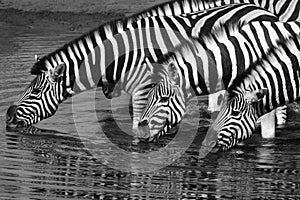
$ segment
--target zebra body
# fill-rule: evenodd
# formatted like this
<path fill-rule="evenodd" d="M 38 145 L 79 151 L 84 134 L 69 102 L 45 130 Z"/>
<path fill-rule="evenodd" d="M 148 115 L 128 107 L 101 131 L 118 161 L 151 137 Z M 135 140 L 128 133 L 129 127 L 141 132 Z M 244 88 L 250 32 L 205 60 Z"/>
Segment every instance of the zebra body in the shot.
<path fill-rule="evenodd" d="M 241 3 L 247 3 L 251 4 L 256 5 L 274 14 L 278 17 L 279 21 L 285 22 L 292 21 L 300 21 L 300 2 L 297 0 L 288 0 L 284 1 L 276 0 L 263 0 L 259 1 L 255 0 L 175 0 L 173 1 L 169 1 L 155 6 L 133 16 L 134 18 L 139 19 L 144 17 L 159 16 L 164 16 L 179 15 L 183 14 L 196 12 L 227 5 Z M 103 89 L 104 94 L 109 98 L 115 97 L 121 95 L 121 88 L 116 85 L 112 83 L 106 82 Z"/>
<path fill-rule="evenodd" d="M 278 17 L 280 21 L 284 22 L 291 21 L 300 21 L 300 16 L 299 12 L 300 8 L 300 2 L 297 0 L 259 0 L 261 1 L 255 0 L 174 0 L 176 1 L 171 1 L 157 5 L 147 10 L 137 14 L 138 19 L 146 17 L 155 16 L 165 16 L 178 15 L 200 11 L 231 4 L 243 3 L 247 3 L 255 5 L 273 13 Z"/>
<path fill-rule="evenodd" d="M 92 31 L 73 41 L 52 53 L 38 60 L 31 70 L 31 73 L 42 77 L 37 80 L 44 80 L 44 84 L 38 83 L 32 83 L 25 91 L 22 97 L 12 109 L 17 112 L 16 117 L 20 121 L 26 125 L 35 123 L 54 114 L 59 104 L 69 96 L 97 86 L 103 86 L 106 82 L 114 84 L 120 81 L 123 83 L 129 80 L 126 84 L 122 84 L 127 92 L 139 95 L 139 82 L 147 82 L 141 78 L 152 68 L 147 64 L 157 61 L 159 57 L 170 51 L 173 51 L 179 44 L 188 42 L 192 36 L 201 37 L 202 25 L 207 20 L 205 17 L 209 16 L 210 22 L 218 22 L 211 25 L 212 28 L 217 26 L 221 23 L 233 23 L 240 24 L 247 23 L 252 20 L 267 20 L 276 21 L 277 19 L 274 15 L 254 5 L 248 4 L 241 4 L 237 5 L 230 5 L 216 9 L 179 16 L 150 17 L 141 19 L 136 21 L 132 19 L 121 21 L 116 21 L 103 25 Z M 60 64 L 64 64 L 63 73 L 58 77 L 53 76 L 54 71 Z M 134 116 L 134 125 L 137 127 L 139 116 L 142 112 L 141 108 L 137 108 L 141 110 Z M 218 16 L 214 18 L 210 13 L 216 13 L 220 14 L 225 13 L 224 18 Z M 245 12 L 252 13 L 249 17 L 244 18 Z M 42 98 L 37 99 L 35 94 L 31 93 L 38 93 Z M 61 88 L 56 91 L 49 91 L 57 88 Z M 207 33 L 207 26 L 203 32 Z M 58 84 L 63 86 L 56 86 Z"/>
<path fill-rule="evenodd" d="M 268 52 L 262 59 L 255 63 L 235 80 L 228 90 L 229 94 L 228 100 L 223 106 L 219 115 L 213 125 L 211 130 L 208 134 L 216 135 L 223 139 L 218 142 L 219 147 L 223 149 L 227 149 L 239 142 L 241 140 L 250 136 L 255 128 L 254 124 L 258 118 L 264 114 L 269 112 L 278 107 L 298 100 L 300 96 L 300 78 L 299 74 L 300 68 L 300 35 L 288 38 L 278 46 Z"/>
<path fill-rule="evenodd" d="M 190 37 L 202 37 L 202 35 L 208 35 L 213 29 L 217 29 L 221 24 L 225 26 L 229 24 L 246 24 L 252 21 L 278 21 L 270 13 L 263 11 L 252 5 L 246 4 L 236 4 L 212 9 L 203 12 L 199 12 L 191 14 L 185 14 L 179 17 L 178 23 L 181 23 L 180 20 L 185 19 L 185 23 L 188 19 L 189 24 L 181 28 L 176 27 L 172 29 L 178 31 L 175 37 L 179 38 L 172 41 L 171 36 L 169 40 L 165 40 L 169 37 L 161 36 L 157 36 L 153 33 L 157 42 L 152 42 L 152 44 L 143 44 L 143 41 L 136 42 L 144 45 L 145 46 L 133 47 L 141 49 L 143 51 L 146 46 L 150 49 L 155 50 L 155 54 L 150 52 L 141 52 L 139 53 L 143 56 L 136 56 L 133 62 L 138 63 L 139 68 L 132 68 L 125 73 L 123 69 L 127 67 L 122 60 L 118 66 L 109 66 L 106 70 L 106 80 L 102 82 L 104 86 L 102 88 L 105 95 L 109 98 L 115 97 L 120 95 L 122 90 L 128 93 L 132 96 L 133 106 L 133 129 L 137 129 L 138 122 L 147 102 L 147 95 L 152 85 L 147 74 L 152 71 L 153 66 L 150 64 L 157 62 L 159 58 L 165 54 L 174 50 L 176 46 L 180 45 L 183 41 L 184 43 L 188 41 Z M 147 24 L 147 19 L 162 19 L 160 18 L 146 18 L 141 20 L 141 24 Z M 122 71 L 122 74 L 118 77 L 113 75 L 118 74 L 118 71 Z M 139 52 L 131 51 L 129 54 L 138 54 Z M 164 17 L 165 21 L 166 21 L 172 17 Z M 149 30 L 145 29 L 145 36 Z M 139 27 L 139 29 L 146 28 L 144 27 Z M 173 17 L 171 18 L 175 19 L 178 17 Z M 158 22 L 158 24 L 162 24 L 163 23 Z M 186 33 L 182 34 L 184 30 Z"/>
<path fill-rule="evenodd" d="M 137 121 L 140 117 L 142 110 L 145 107 L 147 99 L 146 97 L 148 92 L 152 85 L 147 78 L 141 79 L 136 80 L 135 77 L 129 77 L 129 79 L 135 79 L 135 85 L 128 90 L 128 84 L 121 81 L 119 82 L 115 80 L 111 81 L 104 81 L 102 85 L 103 92 L 107 98 L 111 98 L 120 96 L 122 90 L 128 93 L 132 96 L 133 114 L 134 117 L 133 128 L 136 129 Z M 299 19 L 300 8 L 299 10 L 300 3 L 294 0 L 290 1 L 267 1 L 269 0 L 261 1 L 255 1 L 249 0 L 243 1 L 233 0 L 225 1 L 212 1 L 206 5 L 198 8 L 202 9 L 213 8 L 223 5 L 245 2 L 259 6 L 273 13 L 278 17 L 280 21 L 300 21 Z M 203 30 L 203 33 L 207 33 L 210 32 L 211 28 L 210 26 L 203 26 L 209 28 L 207 30 Z M 190 9 L 190 6 L 186 6 L 186 11 L 189 9 L 194 11 L 196 9 Z M 142 63 L 149 64 L 147 59 Z M 199 32 L 198 28 L 193 29 L 197 32 Z M 194 37 L 195 37 L 195 34 L 189 34 Z M 156 60 L 151 61 L 156 63 Z M 196 3 L 201 6 L 201 4 Z M 207 25 L 210 23 L 205 23 Z"/>
<path fill-rule="evenodd" d="M 252 22 L 239 30 L 235 29 L 227 31 L 224 29 L 210 37 L 203 39 L 205 43 L 200 43 L 196 40 L 192 46 L 184 45 L 179 48 L 177 52 L 167 56 L 162 62 L 161 70 L 154 73 L 154 77 L 159 76 L 158 84 L 149 91 L 148 102 L 140 121 L 141 135 L 152 140 L 169 131 L 170 128 L 176 125 L 180 122 L 185 111 L 185 104 L 194 96 L 211 94 L 220 90 L 228 88 L 233 82 L 238 75 L 243 73 L 250 66 L 261 58 L 271 49 L 278 46 L 281 41 L 285 41 L 288 38 L 300 34 L 300 22 L 289 22 L 285 23 L 279 22 Z M 239 139 L 245 139 L 248 135 L 244 136 L 239 136 Z M 147 132 L 146 134 L 144 126 L 148 126 Z"/>

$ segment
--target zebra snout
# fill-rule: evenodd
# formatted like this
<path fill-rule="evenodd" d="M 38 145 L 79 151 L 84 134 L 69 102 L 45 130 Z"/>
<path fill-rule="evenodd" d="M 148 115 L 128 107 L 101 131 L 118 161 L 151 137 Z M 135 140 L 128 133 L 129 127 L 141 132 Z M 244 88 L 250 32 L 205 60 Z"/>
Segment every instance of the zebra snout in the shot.
<path fill-rule="evenodd" d="M 17 106 L 15 105 L 11 105 L 8 109 L 6 115 L 6 121 L 7 123 L 12 122 L 15 117 L 16 112 L 17 108 Z"/>
<path fill-rule="evenodd" d="M 140 127 L 143 127 L 148 125 L 148 121 L 146 120 L 144 120 L 138 123 L 139 128 Z"/>
<path fill-rule="evenodd" d="M 138 123 L 138 132 L 137 137 L 139 138 L 148 139 L 150 136 L 150 129 L 148 125 L 148 121 L 146 120 L 144 120 Z"/>
<path fill-rule="evenodd" d="M 18 123 L 16 115 L 17 107 L 17 105 L 11 105 L 8 109 L 6 113 L 6 124 L 8 125 L 12 125 L 12 124 L 16 125 Z"/>

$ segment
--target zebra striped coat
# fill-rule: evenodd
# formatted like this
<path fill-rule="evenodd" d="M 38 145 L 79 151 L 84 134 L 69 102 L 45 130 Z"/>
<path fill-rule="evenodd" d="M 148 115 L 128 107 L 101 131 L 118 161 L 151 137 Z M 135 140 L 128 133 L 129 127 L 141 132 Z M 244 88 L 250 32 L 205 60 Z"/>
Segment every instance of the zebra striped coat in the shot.
<path fill-rule="evenodd" d="M 147 79 L 137 81 L 130 86 L 130 87 L 122 81 L 118 82 L 118 81 L 112 79 L 109 81 L 104 80 L 102 84 L 103 93 L 109 98 L 120 96 L 122 90 L 132 95 L 134 123 L 133 127 L 136 127 L 136 122 L 140 115 L 142 109 L 145 107 L 146 97 L 147 94 L 152 85 L 151 83 L 146 83 Z M 280 21 L 300 21 L 299 9 L 300 3 L 294 0 L 290 1 L 275 1 L 271 2 L 267 0 L 258 2 L 256 1 L 247 0 L 242 2 L 248 3 L 257 5 L 273 13 L 278 17 Z M 226 1 L 220 0 L 222 1 L 208 1 L 211 3 L 203 4 L 200 2 L 196 3 L 199 9 L 203 9 L 212 8 L 217 6 L 235 3 L 241 3 L 241 1 L 233 0 Z M 196 10 L 190 7 L 196 2 L 189 1 L 185 1 L 184 5 L 181 9 L 183 13 L 187 12 L 189 10 Z M 132 80 L 137 77 L 131 76 L 133 77 L 126 77 Z M 144 63 L 149 64 L 146 59 Z M 136 73 L 137 75 L 139 71 L 137 69 Z M 207 32 L 212 29 L 209 28 Z M 141 84 L 142 81 L 145 84 Z M 125 77 L 122 76 L 123 80 Z M 130 76 L 133 74 L 128 74 Z M 168 6 L 164 7 L 167 8 Z"/>
<path fill-rule="evenodd" d="M 229 95 L 228 101 L 223 106 L 216 121 L 213 123 L 212 127 L 208 133 L 218 138 L 218 146 L 222 149 L 227 149 L 238 143 L 251 135 L 255 128 L 255 123 L 258 118 L 264 114 L 278 107 L 298 100 L 300 96 L 300 78 L 299 74 L 300 68 L 300 35 L 298 35 L 284 40 L 275 48 L 270 50 L 267 55 L 253 65 L 236 79 L 228 89 Z"/>
<path fill-rule="evenodd" d="M 199 36 L 202 31 L 202 26 L 207 20 L 219 23 L 211 23 L 213 28 L 219 24 L 228 22 L 240 24 L 247 23 L 252 20 L 269 20 L 274 21 L 278 19 L 270 13 L 250 4 L 238 4 L 218 8 L 205 12 L 201 12 L 179 16 L 152 17 L 144 18 L 136 21 L 132 20 L 114 21 L 99 27 L 92 31 L 73 41 L 52 53 L 40 59 L 33 67 L 31 73 L 39 76 L 24 93 L 22 97 L 10 111 L 16 111 L 18 120 L 26 124 L 31 124 L 53 115 L 57 109 L 59 103 L 71 94 L 93 88 L 97 85 L 102 85 L 106 82 L 115 83 L 120 80 L 122 82 L 128 81 L 124 86 L 125 90 L 131 93 L 138 90 L 140 79 L 147 71 L 145 63 L 157 61 L 159 57 L 168 52 L 173 50 L 176 46 L 183 42 L 189 41 L 191 36 Z M 136 127 L 142 110 L 138 106 L 139 112 L 134 117 L 134 124 Z M 245 12 L 250 14 L 244 19 Z M 27 112 L 33 109 L 39 112 Z M 37 95 L 44 98 L 36 99 Z M 207 31 L 207 27 L 205 27 L 203 32 Z M 219 13 L 216 16 L 211 13 Z M 223 13 L 227 13 L 223 17 Z"/>
<path fill-rule="evenodd" d="M 195 12 L 225 5 L 240 3 L 247 3 L 256 5 L 266 10 L 271 12 L 277 16 L 279 20 L 284 22 L 291 21 L 300 21 L 300 16 L 299 12 L 300 8 L 300 2 L 297 0 L 259 0 L 261 1 L 253 0 L 176 0 L 172 1 L 169 1 L 165 3 L 160 4 L 153 7 L 135 15 L 140 19 L 144 17 L 157 16 L 165 16 L 178 15 L 182 14 Z"/>
<path fill-rule="evenodd" d="M 194 96 L 206 94 L 211 94 L 222 89 L 227 89 L 233 82 L 238 75 L 243 73 L 246 69 L 263 56 L 271 49 L 278 46 L 281 42 L 292 36 L 300 34 L 300 22 L 290 22 L 286 23 L 278 22 L 253 22 L 244 26 L 241 30 L 233 29 L 226 31 L 226 28 L 210 37 L 204 39 L 203 44 L 195 40 L 194 45 L 184 45 L 176 52 L 167 56 L 162 62 L 161 70 L 154 72 L 154 82 L 158 80 L 158 84 L 149 91 L 148 102 L 140 121 L 141 137 L 149 138 L 152 140 L 169 131 L 169 129 L 180 122 L 185 111 L 185 103 Z M 248 137 L 243 135 L 238 139 L 244 139 Z"/>

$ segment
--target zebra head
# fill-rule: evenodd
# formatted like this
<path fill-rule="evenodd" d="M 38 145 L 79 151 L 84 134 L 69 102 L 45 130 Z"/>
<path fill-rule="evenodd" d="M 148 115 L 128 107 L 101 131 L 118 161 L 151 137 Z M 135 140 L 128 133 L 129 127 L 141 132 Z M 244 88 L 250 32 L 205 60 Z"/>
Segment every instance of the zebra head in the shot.
<path fill-rule="evenodd" d="M 58 105 L 70 95 L 66 90 L 64 78 L 65 69 L 66 67 L 64 63 L 58 65 L 52 69 L 36 72 L 38 71 L 33 72 L 33 69 L 31 72 L 37 76 L 34 79 L 27 87 L 23 93 L 20 99 L 13 105 L 11 105 L 7 111 L 6 118 L 6 123 L 8 127 L 21 127 L 30 125 L 34 124 L 55 114 L 56 110 L 58 109 Z"/>
<path fill-rule="evenodd" d="M 178 84 L 179 80 L 178 73 L 175 65 L 171 64 L 168 67 L 168 72 L 161 81 L 158 82 L 149 92 L 148 97 L 148 101 L 143 113 L 140 119 L 139 125 L 139 129 L 142 133 L 143 137 L 147 138 L 151 141 L 158 139 L 162 135 L 168 132 L 181 121 L 186 109 L 186 105 L 185 104 L 186 100 Z"/>
<path fill-rule="evenodd" d="M 251 136 L 252 132 L 254 131 L 256 122 L 259 117 L 257 112 L 260 105 L 259 103 L 266 94 L 268 89 L 258 89 L 260 90 L 248 91 L 231 91 L 227 101 L 223 104 L 219 113 L 216 119 L 208 131 L 207 135 L 214 136 L 218 139 L 217 144 L 218 148 L 222 150 L 226 150 L 232 147 L 241 141 L 246 139 Z"/>

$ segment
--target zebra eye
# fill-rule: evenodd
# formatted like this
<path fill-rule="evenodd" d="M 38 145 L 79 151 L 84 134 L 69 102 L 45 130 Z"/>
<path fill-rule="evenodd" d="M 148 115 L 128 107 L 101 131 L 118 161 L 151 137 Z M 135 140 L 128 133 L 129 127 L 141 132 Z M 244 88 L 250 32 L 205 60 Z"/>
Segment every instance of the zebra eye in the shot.
<path fill-rule="evenodd" d="M 161 97 L 160 102 L 164 102 L 168 101 L 169 98 L 167 97 Z"/>
<path fill-rule="evenodd" d="M 39 94 L 41 91 L 42 90 L 38 88 L 34 88 L 31 93 L 35 95 Z"/>
<path fill-rule="evenodd" d="M 154 83 L 153 83 L 148 87 L 152 88 L 156 86 L 158 84 Z"/>
<path fill-rule="evenodd" d="M 237 111 L 233 110 L 232 113 L 233 116 L 238 116 L 240 113 L 240 111 Z"/>

